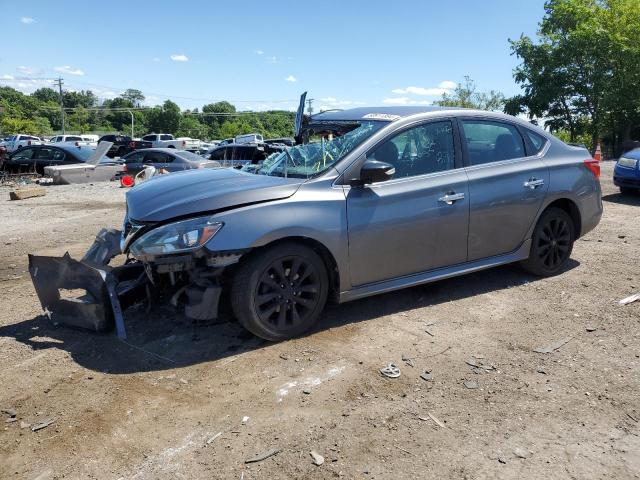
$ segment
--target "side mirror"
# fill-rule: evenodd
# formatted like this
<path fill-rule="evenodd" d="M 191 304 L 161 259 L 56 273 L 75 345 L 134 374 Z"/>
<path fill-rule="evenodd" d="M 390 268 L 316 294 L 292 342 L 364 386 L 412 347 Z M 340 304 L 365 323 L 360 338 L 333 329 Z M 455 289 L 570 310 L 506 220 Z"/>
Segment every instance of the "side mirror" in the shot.
<path fill-rule="evenodd" d="M 393 165 L 383 162 L 375 160 L 366 160 L 362 166 L 360 172 L 360 178 L 351 180 L 349 185 L 356 186 L 360 186 L 385 181 L 392 179 L 395 173 L 395 168 Z"/>

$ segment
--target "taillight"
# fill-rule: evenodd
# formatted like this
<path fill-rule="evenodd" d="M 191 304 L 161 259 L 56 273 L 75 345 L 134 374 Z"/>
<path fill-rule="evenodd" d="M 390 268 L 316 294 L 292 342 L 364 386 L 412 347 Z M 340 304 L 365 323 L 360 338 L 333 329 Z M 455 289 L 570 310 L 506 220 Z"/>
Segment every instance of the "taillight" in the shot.
<path fill-rule="evenodd" d="M 186 141 L 182 141 L 182 146 L 185 147 L 186 147 Z"/>
<path fill-rule="evenodd" d="M 125 163 L 123 167 L 123 171 L 124 173 L 128 172 L 128 167 L 126 163 Z"/>
<path fill-rule="evenodd" d="M 597 159 L 589 158 L 584 161 L 585 165 L 593 174 L 596 178 L 600 178 L 601 170 L 600 163 Z"/>
<path fill-rule="evenodd" d="M 129 142 L 129 146 L 131 149 L 135 149 L 136 144 L 134 143 L 136 142 L 133 141 Z"/>

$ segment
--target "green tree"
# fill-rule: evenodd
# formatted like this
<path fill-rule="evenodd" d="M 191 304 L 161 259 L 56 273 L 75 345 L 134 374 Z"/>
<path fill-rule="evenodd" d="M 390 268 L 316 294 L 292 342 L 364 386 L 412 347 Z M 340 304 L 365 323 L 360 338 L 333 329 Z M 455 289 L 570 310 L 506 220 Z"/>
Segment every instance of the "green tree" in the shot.
<path fill-rule="evenodd" d="M 131 104 L 137 106 L 135 107 L 140 107 L 142 103 L 145 99 L 145 97 L 141 91 L 136 89 L 128 89 L 119 96 L 122 98 L 131 102 Z"/>
<path fill-rule="evenodd" d="M 524 35 L 511 43 L 512 51 L 522 62 L 514 71 L 514 77 L 524 92 L 508 100 L 505 108 L 508 113 L 524 112 L 531 117 L 544 117 L 552 130 L 567 130 L 572 141 L 587 131 L 591 136 L 591 144 L 595 145 L 603 135 L 608 135 L 615 145 L 628 138 L 633 128 L 640 120 L 640 93 L 637 87 L 640 77 L 640 2 L 636 0 L 549 0 L 545 5 L 545 14 L 539 26 L 537 42 Z"/>
<path fill-rule="evenodd" d="M 434 102 L 436 105 L 454 107 L 459 107 L 476 109 L 494 111 L 503 110 L 505 99 L 503 94 L 492 90 L 488 93 L 482 92 L 478 92 L 476 84 L 469 76 L 465 76 L 463 83 L 458 83 L 452 93 L 444 93 L 441 100 Z"/>

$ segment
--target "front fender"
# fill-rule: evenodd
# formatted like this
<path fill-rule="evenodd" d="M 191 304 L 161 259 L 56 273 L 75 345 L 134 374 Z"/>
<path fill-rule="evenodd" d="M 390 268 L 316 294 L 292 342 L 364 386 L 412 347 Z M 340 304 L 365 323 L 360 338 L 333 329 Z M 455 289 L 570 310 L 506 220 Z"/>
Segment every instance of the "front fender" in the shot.
<path fill-rule="evenodd" d="M 348 247 L 346 201 L 342 187 L 332 187 L 331 181 L 323 180 L 304 184 L 293 196 L 280 200 L 251 205 L 223 212 L 216 215 L 216 220 L 223 222 L 224 226 L 213 239 L 207 243 L 206 249 L 212 252 L 250 249 L 265 246 L 275 241 L 293 237 L 304 237 L 317 241 L 325 247 L 334 258 L 340 274 L 340 291 L 350 289 L 350 276 L 348 266 Z"/>

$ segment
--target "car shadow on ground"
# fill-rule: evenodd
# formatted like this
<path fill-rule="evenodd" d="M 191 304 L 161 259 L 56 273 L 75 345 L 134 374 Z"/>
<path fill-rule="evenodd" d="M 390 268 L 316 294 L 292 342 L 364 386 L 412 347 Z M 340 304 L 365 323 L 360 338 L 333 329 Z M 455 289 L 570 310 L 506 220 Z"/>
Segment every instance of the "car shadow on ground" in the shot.
<path fill-rule="evenodd" d="M 66 351 L 80 365 L 91 370 L 114 374 L 124 374 L 164 370 L 219 360 L 266 346 L 271 343 L 255 337 L 234 321 L 215 324 L 196 324 L 169 308 L 159 307 L 147 313 L 143 307 L 127 311 L 125 315 L 128 337 L 126 341 L 119 340 L 114 333 L 98 334 L 89 331 L 54 325 L 43 314 L 16 324 L 0 327 L 0 337 L 13 338 L 36 351 L 54 348 Z M 379 317 L 430 306 L 535 282 L 538 278 L 526 273 L 516 265 L 508 265 L 463 276 L 372 297 L 340 305 L 328 305 L 318 324 L 310 333 L 368 320 Z M 577 267 L 580 263 L 572 259 L 567 266 L 567 271 Z"/>
<path fill-rule="evenodd" d="M 637 193 L 625 194 L 617 193 L 613 194 L 609 194 L 602 197 L 602 201 L 613 203 L 632 206 L 640 206 L 640 192 L 635 192 Z"/>

